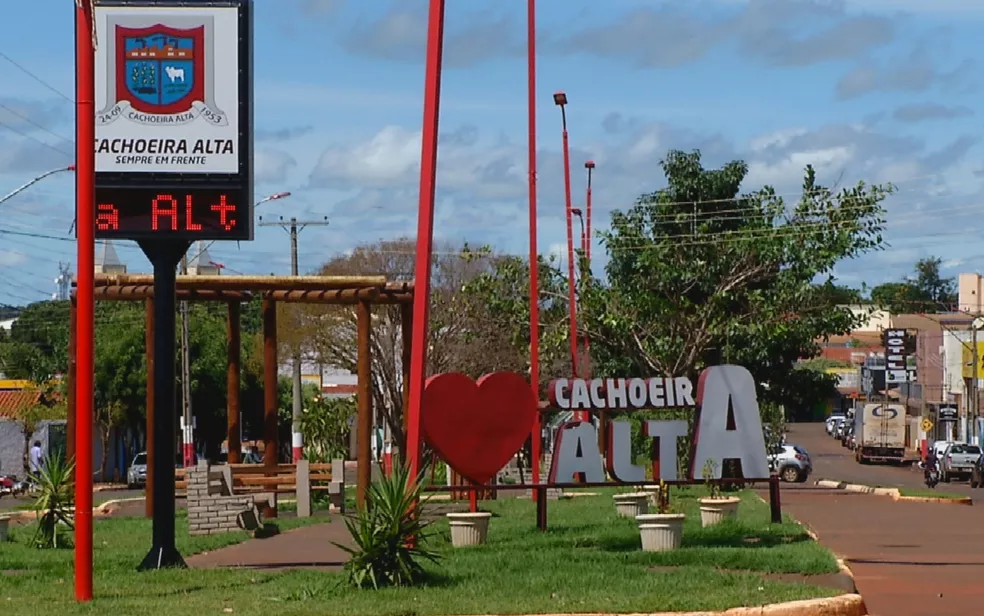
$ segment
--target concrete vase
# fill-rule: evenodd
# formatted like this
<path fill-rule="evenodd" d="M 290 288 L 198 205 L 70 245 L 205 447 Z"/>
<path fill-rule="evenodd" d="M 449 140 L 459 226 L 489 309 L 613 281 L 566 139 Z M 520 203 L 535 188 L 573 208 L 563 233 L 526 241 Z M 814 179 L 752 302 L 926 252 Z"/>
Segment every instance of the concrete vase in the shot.
<path fill-rule="evenodd" d="M 739 505 L 741 501 L 740 498 L 732 497 L 724 498 L 703 498 L 699 500 L 702 526 L 707 527 L 720 523 L 726 520 L 732 520 L 737 518 Z"/>
<path fill-rule="evenodd" d="M 461 513 L 450 513 L 446 514 L 450 524 L 452 545 L 456 547 L 465 547 L 485 544 L 487 540 L 489 525 L 492 514 L 487 512 L 465 512 Z"/>
<path fill-rule="evenodd" d="M 636 516 L 648 514 L 649 496 L 646 492 L 636 492 L 638 493 L 618 494 L 613 496 L 617 515 L 621 517 L 636 518 Z"/>
<path fill-rule="evenodd" d="M 636 516 L 641 538 L 642 550 L 648 552 L 660 552 L 674 550 L 680 547 L 682 541 L 683 529 L 685 514 L 644 514 Z"/>

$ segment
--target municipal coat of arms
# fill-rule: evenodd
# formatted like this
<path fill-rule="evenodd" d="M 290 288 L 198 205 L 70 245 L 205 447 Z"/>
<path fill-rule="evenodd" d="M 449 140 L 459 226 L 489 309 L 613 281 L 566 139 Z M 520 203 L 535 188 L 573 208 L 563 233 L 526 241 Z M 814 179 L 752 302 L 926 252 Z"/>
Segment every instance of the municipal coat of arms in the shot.
<path fill-rule="evenodd" d="M 114 52 L 109 56 L 108 81 L 116 96 L 109 98 L 110 107 L 97 113 L 97 122 L 102 125 L 109 124 L 123 117 L 133 122 L 152 125 L 170 125 L 187 124 L 201 117 L 213 125 L 225 126 L 229 123 L 226 117 L 207 97 L 212 88 L 206 87 L 213 77 L 208 73 L 205 25 L 183 29 L 158 24 L 137 28 L 115 25 L 112 34 Z"/>

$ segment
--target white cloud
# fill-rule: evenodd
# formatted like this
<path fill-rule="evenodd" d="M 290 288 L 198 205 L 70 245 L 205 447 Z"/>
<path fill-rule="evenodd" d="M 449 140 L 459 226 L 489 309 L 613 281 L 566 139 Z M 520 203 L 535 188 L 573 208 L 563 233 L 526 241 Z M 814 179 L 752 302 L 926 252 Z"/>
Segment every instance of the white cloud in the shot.
<path fill-rule="evenodd" d="M 21 253 L 4 250 L 0 250 L 0 267 L 11 267 L 16 266 L 26 261 L 25 256 Z"/>
<path fill-rule="evenodd" d="M 289 153 L 274 149 L 259 149 L 254 154 L 254 181 L 258 184 L 282 184 L 286 181 L 289 170 L 297 164 L 295 159 Z"/>

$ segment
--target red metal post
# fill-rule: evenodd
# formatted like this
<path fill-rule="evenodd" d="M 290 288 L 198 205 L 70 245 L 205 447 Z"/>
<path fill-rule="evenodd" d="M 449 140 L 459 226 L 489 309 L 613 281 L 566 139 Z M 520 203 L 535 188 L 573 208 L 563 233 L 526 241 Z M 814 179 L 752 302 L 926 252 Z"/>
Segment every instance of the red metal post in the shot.
<path fill-rule="evenodd" d="M 562 136 L 563 148 L 565 200 L 568 256 L 569 316 L 570 332 L 569 332 L 572 367 L 572 375 L 576 377 L 579 373 L 578 366 L 578 349 L 576 315 L 575 257 L 573 233 L 573 223 L 569 142 L 567 127 L 565 107 L 561 105 L 563 128 Z M 584 411 L 579 411 L 574 415 L 580 420 L 585 422 L 588 418 L 588 413 Z"/>
<path fill-rule="evenodd" d="M 421 415 L 423 388 L 425 383 L 431 271 L 431 255 L 433 240 L 433 222 L 436 176 L 445 1 L 441 0 L 429 0 L 428 35 L 426 62 L 418 218 L 415 270 L 415 283 L 409 391 L 407 447 L 411 473 L 415 478 L 421 470 Z"/>
<path fill-rule="evenodd" d="M 76 156 L 77 286 L 76 403 L 75 563 L 75 598 L 81 602 L 91 601 L 93 594 L 93 523 L 92 519 L 93 483 L 92 435 L 94 416 L 94 290 L 95 219 L 94 214 L 95 186 L 95 155 L 93 145 L 95 141 L 94 81 L 93 6 L 88 2 L 78 2 L 75 14 L 76 54 Z"/>
<path fill-rule="evenodd" d="M 539 372 L 540 368 L 539 353 L 539 319 L 537 205 L 537 153 L 536 130 L 536 49 L 535 0 L 527 0 L 528 33 L 528 105 L 529 227 L 529 270 L 530 350 L 530 383 L 535 399 L 540 401 Z M 542 438 L 540 414 L 536 412 L 531 430 L 531 470 L 533 483 L 539 483 Z M 533 499 L 537 498 L 535 489 Z"/>

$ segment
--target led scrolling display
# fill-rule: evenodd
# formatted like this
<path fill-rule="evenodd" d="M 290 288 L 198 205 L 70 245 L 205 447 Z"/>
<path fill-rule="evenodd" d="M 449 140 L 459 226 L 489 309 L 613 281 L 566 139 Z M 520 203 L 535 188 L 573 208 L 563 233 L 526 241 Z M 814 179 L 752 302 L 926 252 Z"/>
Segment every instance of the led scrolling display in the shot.
<path fill-rule="evenodd" d="M 101 187 L 97 190 L 96 213 L 96 232 L 101 237 L 157 237 L 168 236 L 221 238 L 230 240 L 248 239 L 249 226 L 240 223 L 240 209 L 246 207 L 244 215 L 248 217 L 248 206 L 242 189 L 192 189 L 182 190 L 143 188 L 107 188 Z"/>

